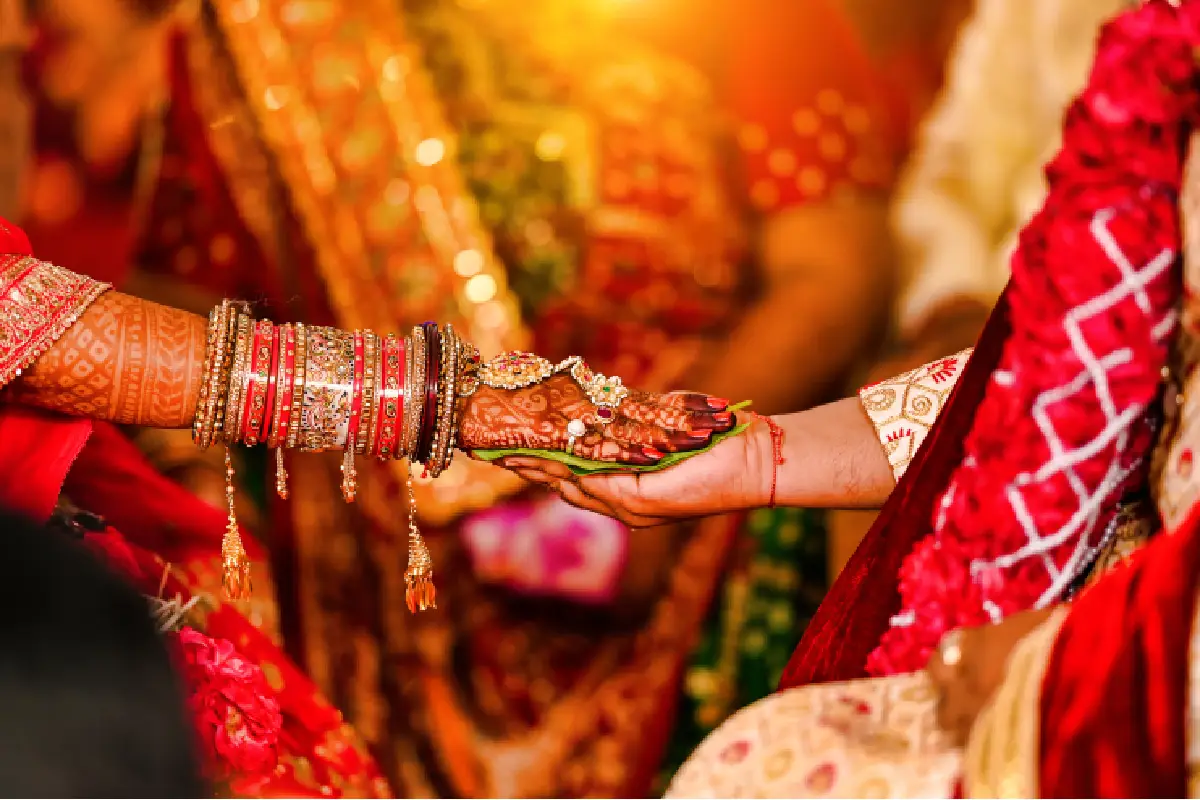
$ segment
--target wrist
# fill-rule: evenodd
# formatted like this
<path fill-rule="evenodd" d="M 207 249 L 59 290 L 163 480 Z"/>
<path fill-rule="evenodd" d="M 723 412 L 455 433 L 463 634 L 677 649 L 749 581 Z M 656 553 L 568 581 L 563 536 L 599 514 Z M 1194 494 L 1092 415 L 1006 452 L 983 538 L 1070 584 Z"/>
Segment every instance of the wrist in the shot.
<path fill-rule="evenodd" d="M 773 486 L 777 490 L 776 482 L 777 472 L 774 438 L 766 417 L 754 417 L 751 422 L 751 426 L 746 432 L 746 466 L 739 499 L 739 505 L 742 510 L 748 510 L 769 507 L 772 503 Z"/>

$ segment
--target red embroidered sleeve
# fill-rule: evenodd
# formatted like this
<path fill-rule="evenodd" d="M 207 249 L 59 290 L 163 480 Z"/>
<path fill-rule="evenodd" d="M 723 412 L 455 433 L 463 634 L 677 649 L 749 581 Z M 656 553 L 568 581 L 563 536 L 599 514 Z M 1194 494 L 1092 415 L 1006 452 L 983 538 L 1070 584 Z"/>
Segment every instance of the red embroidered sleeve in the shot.
<path fill-rule="evenodd" d="M 111 286 L 25 255 L 0 255 L 0 388 L 8 384 L 69 329 L 90 304 Z"/>
<path fill-rule="evenodd" d="M 935 361 L 885 381 L 865 387 L 859 393 L 860 401 L 873 426 L 886 453 L 897 482 L 906 470 L 943 409 L 971 354 L 969 349 L 952 356 Z"/>

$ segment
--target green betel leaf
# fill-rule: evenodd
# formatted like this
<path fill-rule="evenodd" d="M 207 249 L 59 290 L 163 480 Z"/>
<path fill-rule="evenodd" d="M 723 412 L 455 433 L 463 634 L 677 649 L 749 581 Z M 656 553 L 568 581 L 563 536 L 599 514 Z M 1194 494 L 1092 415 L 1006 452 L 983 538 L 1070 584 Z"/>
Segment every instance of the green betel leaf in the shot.
<path fill-rule="evenodd" d="M 686 452 L 668 453 L 658 463 L 651 465 L 626 465 L 587 459 L 571 455 L 566 452 L 523 448 L 476 450 L 471 453 L 478 459 L 489 462 L 510 456 L 528 457 L 555 461 L 565 464 L 575 475 L 587 475 L 610 472 L 653 472 L 668 468 L 685 460 L 709 451 L 724 440 L 744 433 L 750 426 L 750 422 L 742 422 L 729 431 L 715 433 L 706 446 L 696 450 Z M 751 401 L 745 401 L 729 407 L 729 411 L 737 412 L 750 406 Z"/>

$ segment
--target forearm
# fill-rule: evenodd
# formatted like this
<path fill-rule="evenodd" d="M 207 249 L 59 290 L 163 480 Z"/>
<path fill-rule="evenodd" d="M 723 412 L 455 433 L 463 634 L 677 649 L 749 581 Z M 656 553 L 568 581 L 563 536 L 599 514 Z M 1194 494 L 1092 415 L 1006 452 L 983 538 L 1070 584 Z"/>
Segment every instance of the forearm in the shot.
<path fill-rule="evenodd" d="M 756 434 L 757 447 L 768 481 L 773 474 L 776 482 L 776 504 L 781 506 L 819 508 L 876 508 L 882 505 L 895 485 L 892 469 L 870 421 L 865 414 L 857 398 L 848 398 L 801 412 L 773 417 L 783 432 L 783 464 L 773 467 L 770 434 L 765 429 Z M 769 484 L 759 500 L 762 505 L 769 497 Z"/>
<path fill-rule="evenodd" d="M 188 427 L 193 421 L 200 388 L 205 351 L 206 320 L 200 316 L 112 291 L 96 299 L 79 320 L 14 382 L 6 395 L 9 400 L 37 407 L 126 424 L 168 428 Z"/>

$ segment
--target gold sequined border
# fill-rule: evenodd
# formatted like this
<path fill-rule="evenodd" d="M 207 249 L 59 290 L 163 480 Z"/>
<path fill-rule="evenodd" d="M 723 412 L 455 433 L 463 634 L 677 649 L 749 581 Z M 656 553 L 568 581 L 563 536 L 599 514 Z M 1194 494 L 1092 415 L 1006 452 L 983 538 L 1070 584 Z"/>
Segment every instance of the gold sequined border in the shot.
<path fill-rule="evenodd" d="M 16 378 L 62 336 L 100 295 L 109 290 L 111 286 L 32 257 L 8 255 L 0 257 L 0 389 Z"/>
<path fill-rule="evenodd" d="M 957 354 L 943 358 L 879 383 L 863 388 L 859 393 L 860 402 L 876 432 L 897 481 L 901 478 L 936 422 L 963 372 L 972 350 L 965 350 Z"/>

